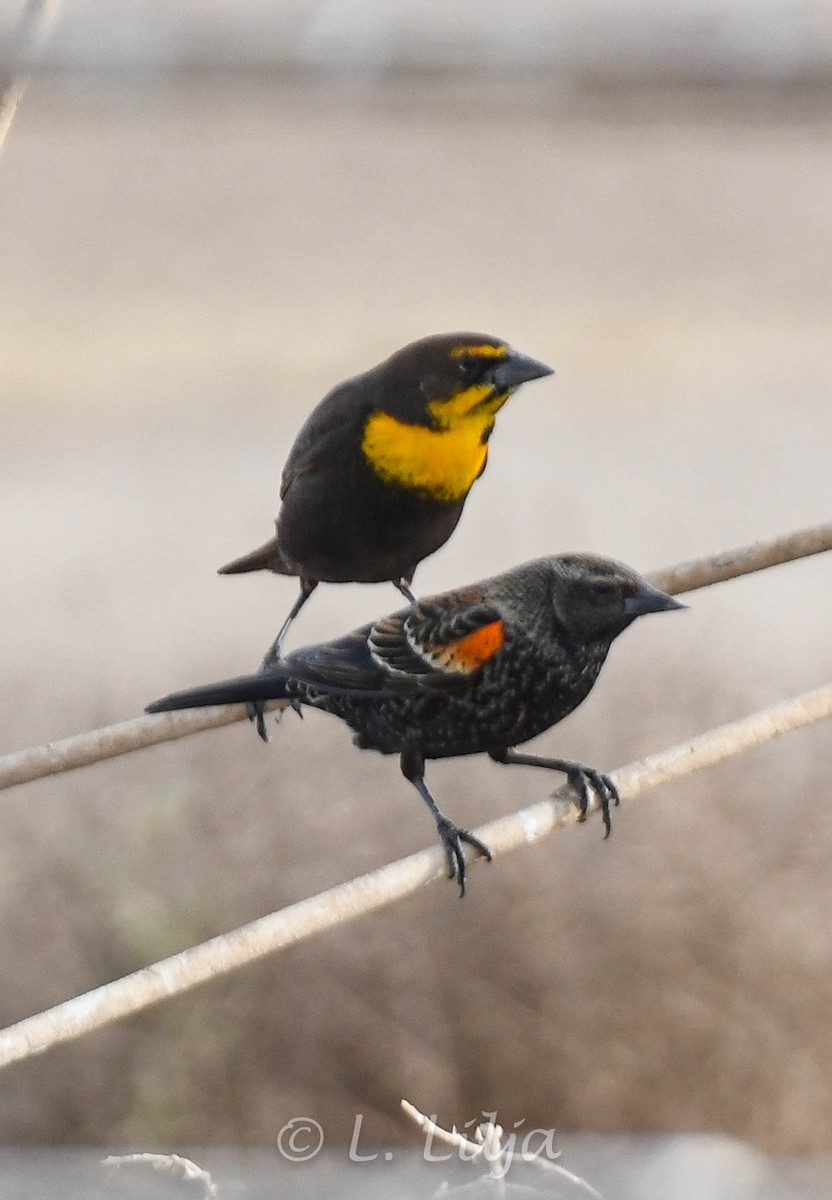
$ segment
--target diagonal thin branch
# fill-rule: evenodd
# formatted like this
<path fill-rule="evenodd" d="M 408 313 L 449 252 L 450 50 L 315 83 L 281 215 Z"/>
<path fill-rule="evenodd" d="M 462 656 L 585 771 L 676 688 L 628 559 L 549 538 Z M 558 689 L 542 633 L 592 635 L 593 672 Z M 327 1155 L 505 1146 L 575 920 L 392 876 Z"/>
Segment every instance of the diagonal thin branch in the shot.
<path fill-rule="evenodd" d="M 192 734 L 238 722 L 246 717 L 245 705 L 227 705 L 140 717 L 85 733 L 0 757 L 0 790 L 47 776 L 72 770 L 150 746 L 186 737 Z M 276 701 L 266 703 L 266 710 L 280 710 L 289 706 L 286 702 Z"/>
<path fill-rule="evenodd" d="M 10 129 L 28 81 L 27 72 L 46 40 L 50 28 L 59 7 L 60 0 L 27 0 L 16 28 L 12 48 L 0 77 L 0 151 Z"/>
<path fill-rule="evenodd" d="M 445 859 L 442 849 L 436 845 L 216 937 L 26 1019 L 0 1031 L 0 1067 L 35 1055 L 120 1019 L 335 926 L 384 907 L 444 876 Z M 660 785 L 746 751 L 780 735 L 832 715 L 832 684 L 827 685 L 723 726 L 616 771 L 612 776 L 623 798 L 631 800 Z M 568 787 L 562 788 L 550 798 L 480 827 L 475 832 L 490 848 L 494 857 L 537 841 L 555 830 L 576 823 L 579 814 Z"/>
<path fill-rule="evenodd" d="M 648 577 L 653 585 L 672 594 L 678 594 L 702 588 L 832 549 L 832 521 L 739 548 L 650 573 Z"/>
<path fill-rule="evenodd" d="M 66 771 L 72 770 L 153 745 L 242 720 L 246 714 L 242 704 L 142 717 L 0 757 L 0 790 Z M 832 522 L 652 573 L 647 577 L 657 586 L 675 595 L 832 549 Z M 274 702 L 269 708 L 286 708 L 283 702 Z"/>

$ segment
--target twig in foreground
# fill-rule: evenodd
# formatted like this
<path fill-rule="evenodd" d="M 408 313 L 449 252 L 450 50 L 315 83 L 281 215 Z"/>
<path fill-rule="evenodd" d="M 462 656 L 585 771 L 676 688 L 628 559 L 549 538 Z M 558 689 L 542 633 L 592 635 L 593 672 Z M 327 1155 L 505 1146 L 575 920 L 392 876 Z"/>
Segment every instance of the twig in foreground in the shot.
<path fill-rule="evenodd" d="M 210 1174 L 191 1160 L 175 1154 L 143 1153 L 134 1153 L 126 1155 L 110 1156 L 102 1160 L 102 1165 L 109 1168 L 117 1168 L 136 1165 L 147 1165 L 160 1172 L 190 1181 L 203 1183 L 203 1200 L 217 1200 L 218 1192 Z"/>
<path fill-rule="evenodd" d="M 246 715 L 242 704 L 142 717 L 0 757 L 0 790 L 88 765 L 140 749 L 239 721 Z M 646 575 L 652 584 L 672 594 L 678 594 L 761 570 L 832 549 L 832 522 L 697 560 Z M 283 708 L 285 703 L 277 702 L 266 707 Z"/>
<path fill-rule="evenodd" d="M 71 1040 L 332 927 L 384 907 L 445 875 L 445 852 L 437 845 L 271 914 L 30 1017 L 0 1031 L 0 1068 Z M 830 684 L 711 731 L 614 772 L 612 777 L 623 799 L 632 799 L 655 787 L 758 746 L 776 736 L 832 715 L 832 688 Z M 475 832 L 490 848 L 494 857 L 537 841 L 557 829 L 577 822 L 579 812 L 570 789 L 563 787 L 550 798 L 478 828 Z"/>
<path fill-rule="evenodd" d="M 569 1171 L 551 1158 L 541 1158 L 541 1151 L 532 1154 L 523 1149 L 518 1157 L 514 1152 L 513 1136 L 505 1137 L 503 1128 L 492 1119 L 496 1114 L 482 1114 L 490 1118 L 477 1126 L 474 1141 L 455 1128 L 446 1130 L 403 1098 L 401 1102 L 401 1108 L 429 1138 L 443 1143 L 459 1150 L 463 1161 L 476 1161 L 479 1157 L 489 1164 L 489 1177 L 502 1180 L 517 1156 L 523 1164 L 532 1164 L 542 1169 L 554 1172 L 583 1188 L 599 1200 L 604 1200 L 601 1194 L 581 1177 Z M 554 1157 L 561 1156 L 559 1150 Z"/>

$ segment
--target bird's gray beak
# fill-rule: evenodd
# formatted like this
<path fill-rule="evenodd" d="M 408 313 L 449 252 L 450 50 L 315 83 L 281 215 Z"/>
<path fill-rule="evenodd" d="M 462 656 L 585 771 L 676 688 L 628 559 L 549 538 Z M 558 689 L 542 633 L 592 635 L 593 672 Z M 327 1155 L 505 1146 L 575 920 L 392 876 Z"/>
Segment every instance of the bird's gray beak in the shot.
<path fill-rule="evenodd" d="M 493 378 L 494 385 L 498 391 L 506 391 L 516 388 L 522 383 L 554 374 L 553 368 L 541 362 L 514 350 L 509 350 L 506 358 L 494 369 Z"/>
<path fill-rule="evenodd" d="M 627 598 L 624 604 L 626 615 L 635 617 L 651 613 L 684 609 L 688 607 L 671 596 L 644 582 L 636 594 Z"/>

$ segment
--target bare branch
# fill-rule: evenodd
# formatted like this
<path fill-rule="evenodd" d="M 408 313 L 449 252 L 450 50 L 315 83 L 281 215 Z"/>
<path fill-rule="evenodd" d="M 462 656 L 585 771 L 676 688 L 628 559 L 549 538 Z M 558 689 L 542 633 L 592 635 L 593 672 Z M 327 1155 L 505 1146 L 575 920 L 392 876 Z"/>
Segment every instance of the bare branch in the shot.
<path fill-rule="evenodd" d="M 178 994 L 330 928 L 386 906 L 445 876 L 445 859 L 441 847 L 435 846 L 266 916 L 21 1021 L 0 1032 L 0 1067 L 33 1056 Z M 655 787 L 753 748 L 776 736 L 832 715 L 832 688 L 830 684 L 706 733 L 685 743 L 618 770 L 612 776 L 623 798 L 631 800 Z M 565 786 L 548 799 L 485 825 L 475 831 L 496 856 L 537 841 L 561 827 L 575 823 L 579 815 L 572 793 Z"/>
<path fill-rule="evenodd" d="M 832 549 L 832 523 L 826 523 L 772 539 L 651 573 L 648 577 L 653 585 L 673 595 L 698 589 Z"/>
<path fill-rule="evenodd" d="M 244 705 L 226 705 L 142 717 L 0 757 L 0 790 L 54 774 L 72 770 L 150 746 L 185 737 L 209 729 L 221 727 L 242 720 L 246 715 Z M 267 710 L 278 710 L 288 707 L 286 703 L 278 701 L 266 704 Z"/>
<path fill-rule="evenodd" d="M 0 757 L 0 790 L 66 771 L 205 730 L 230 724 L 245 718 L 242 704 L 141 717 L 94 731 Z M 653 584 L 674 595 L 832 549 L 832 527 L 829 523 L 652 573 L 648 577 Z M 278 709 L 287 707 L 284 702 L 274 702 L 266 707 Z"/>
<path fill-rule="evenodd" d="M 1 151 L 26 87 L 28 70 L 47 37 L 49 29 L 59 6 L 60 0 L 27 0 L 20 18 L 8 62 L 0 78 L 0 149 Z"/>
<path fill-rule="evenodd" d="M 422 1132 L 426 1133 L 436 1140 L 454 1148 L 470 1150 L 473 1157 L 479 1157 L 483 1152 L 483 1144 L 472 1142 L 454 1126 L 451 1130 L 447 1130 L 437 1124 L 433 1118 L 424 1114 L 403 1097 L 400 1103 L 404 1113 L 414 1121 Z"/>

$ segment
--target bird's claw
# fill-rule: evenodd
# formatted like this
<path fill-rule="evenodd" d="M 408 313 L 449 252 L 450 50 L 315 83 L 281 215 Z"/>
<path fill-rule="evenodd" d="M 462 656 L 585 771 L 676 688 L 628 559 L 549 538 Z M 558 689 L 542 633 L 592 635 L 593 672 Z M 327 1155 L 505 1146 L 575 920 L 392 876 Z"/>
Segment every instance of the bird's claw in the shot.
<path fill-rule="evenodd" d="M 268 744 L 270 740 L 266 725 L 266 712 L 265 703 L 261 701 L 253 701 L 247 703 L 245 707 L 248 720 L 255 724 L 257 733 L 261 740 Z M 290 700 L 288 705 L 302 720 L 304 715 L 300 701 L 295 698 Z M 275 715 L 275 724 L 280 721 L 281 713 L 279 710 Z"/>
<path fill-rule="evenodd" d="M 446 817 L 441 817 L 437 822 L 437 829 L 444 849 L 448 867 L 448 877 L 452 880 L 456 880 L 460 889 L 460 899 L 465 895 L 466 873 L 466 863 L 462 843 L 467 843 L 488 862 L 492 857 L 490 850 L 481 840 Z"/>
<path fill-rule="evenodd" d="M 620 795 L 615 784 L 610 776 L 595 769 L 575 762 L 566 771 L 569 784 L 578 795 L 580 812 L 579 821 L 585 821 L 590 801 L 590 787 L 596 795 L 600 806 L 605 831 L 604 838 L 608 838 L 611 831 L 610 807 L 620 805 Z"/>
<path fill-rule="evenodd" d="M 245 707 L 247 718 L 254 724 L 258 735 L 264 743 L 268 743 L 270 740 L 266 726 L 265 717 L 266 713 L 263 701 L 252 701 L 247 703 Z"/>

